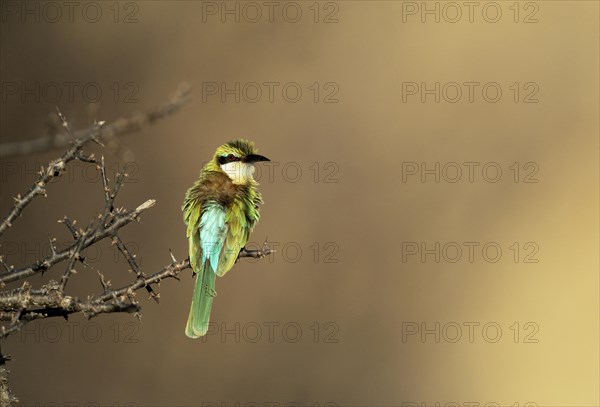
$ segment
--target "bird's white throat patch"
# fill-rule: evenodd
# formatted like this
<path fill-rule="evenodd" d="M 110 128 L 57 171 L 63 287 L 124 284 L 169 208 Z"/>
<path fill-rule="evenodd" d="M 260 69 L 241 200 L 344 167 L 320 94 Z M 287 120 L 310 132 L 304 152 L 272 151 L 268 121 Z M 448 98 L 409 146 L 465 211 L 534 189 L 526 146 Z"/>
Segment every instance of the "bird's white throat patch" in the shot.
<path fill-rule="evenodd" d="M 221 165 L 221 169 L 229 176 L 234 184 L 245 184 L 254 179 L 253 175 L 255 171 L 255 166 L 251 163 L 246 163 L 239 161 L 232 162 Z"/>

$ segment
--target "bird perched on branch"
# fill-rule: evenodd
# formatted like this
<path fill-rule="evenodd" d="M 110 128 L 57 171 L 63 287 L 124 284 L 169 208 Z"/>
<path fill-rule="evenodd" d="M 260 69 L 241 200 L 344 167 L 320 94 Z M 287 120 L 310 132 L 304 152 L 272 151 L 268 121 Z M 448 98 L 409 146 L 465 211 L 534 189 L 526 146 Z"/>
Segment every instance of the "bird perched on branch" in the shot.
<path fill-rule="evenodd" d="M 211 160 L 202 169 L 199 178 L 187 192 L 182 208 L 184 221 L 187 226 L 190 263 L 196 276 L 193 298 L 185 332 L 188 337 L 195 338 L 205 335 L 207 331 L 213 298 L 216 294 L 215 287 L 216 276 L 221 277 L 233 267 L 240 251 L 246 244 L 250 234 L 259 219 L 259 206 L 263 201 L 258 189 L 258 184 L 253 177 L 255 162 L 271 161 L 262 155 L 258 155 L 253 143 L 241 139 L 230 142 L 219 147 Z"/>

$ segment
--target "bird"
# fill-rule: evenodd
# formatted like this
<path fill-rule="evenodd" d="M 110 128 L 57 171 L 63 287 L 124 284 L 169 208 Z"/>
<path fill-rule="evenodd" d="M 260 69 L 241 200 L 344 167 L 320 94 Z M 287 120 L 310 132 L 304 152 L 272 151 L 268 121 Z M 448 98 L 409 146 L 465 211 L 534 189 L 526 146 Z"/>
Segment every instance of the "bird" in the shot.
<path fill-rule="evenodd" d="M 183 216 L 189 247 L 189 261 L 196 279 L 192 301 L 185 331 L 186 336 L 193 338 L 204 336 L 208 329 L 213 299 L 216 295 L 215 282 L 217 276 L 222 277 L 231 269 L 236 262 L 239 254 L 246 244 L 252 231 L 259 220 L 259 207 L 264 203 L 258 188 L 258 182 L 254 179 L 255 163 L 271 160 L 259 154 L 253 142 L 243 139 L 239 139 L 220 145 L 210 161 L 203 166 L 198 180 L 187 190 L 182 207 Z"/>

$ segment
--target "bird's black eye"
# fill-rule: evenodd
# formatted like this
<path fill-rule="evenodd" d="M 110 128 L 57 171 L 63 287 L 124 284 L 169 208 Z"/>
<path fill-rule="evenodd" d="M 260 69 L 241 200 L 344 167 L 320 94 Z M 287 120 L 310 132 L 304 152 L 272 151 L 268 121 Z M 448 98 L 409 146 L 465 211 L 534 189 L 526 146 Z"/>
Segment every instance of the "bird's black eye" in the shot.
<path fill-rule="evenodd" d="M 220 165 L 221 165 L 236 161 L 240 161 L 238 160 L 240 159 L 233 154 L 229 154 L 226 156 L 220 156 L 218 160 Z"/>

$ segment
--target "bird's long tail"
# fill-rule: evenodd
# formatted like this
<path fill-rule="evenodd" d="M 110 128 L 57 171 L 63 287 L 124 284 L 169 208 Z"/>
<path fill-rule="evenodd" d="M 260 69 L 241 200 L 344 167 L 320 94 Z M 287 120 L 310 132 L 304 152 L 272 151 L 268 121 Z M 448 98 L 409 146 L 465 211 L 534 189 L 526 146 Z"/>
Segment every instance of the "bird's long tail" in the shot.
<path fill-rule="evenodd" d="M 213 270 L 208 260 L 197 274 L 192 303 L 185 331 L 186 335 L 191 338 L 197 338 L 206 334 L 208 329 L 213 297 L 216 296 L 215 285 L 216 274 Z"/>

